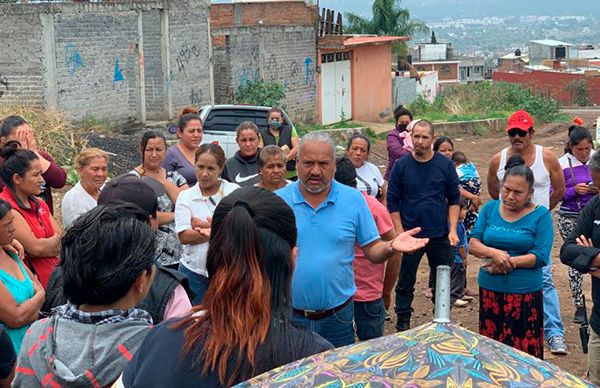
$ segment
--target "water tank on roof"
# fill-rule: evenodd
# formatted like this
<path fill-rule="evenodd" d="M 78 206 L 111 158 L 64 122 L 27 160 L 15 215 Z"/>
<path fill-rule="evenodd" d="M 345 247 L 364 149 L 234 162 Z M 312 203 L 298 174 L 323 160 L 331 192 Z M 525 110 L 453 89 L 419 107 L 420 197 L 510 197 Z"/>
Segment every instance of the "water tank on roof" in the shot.
<path fill-rule="evenodd" d="M 520 57 L 522 54 L 520 49 L 516 49 L 514 53 L 515 57 Z"/>

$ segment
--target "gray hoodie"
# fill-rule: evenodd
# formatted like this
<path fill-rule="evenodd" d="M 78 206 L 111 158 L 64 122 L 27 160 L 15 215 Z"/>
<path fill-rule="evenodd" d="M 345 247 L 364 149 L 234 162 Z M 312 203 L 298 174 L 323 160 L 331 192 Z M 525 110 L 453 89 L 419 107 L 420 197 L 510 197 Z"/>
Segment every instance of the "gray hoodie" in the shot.
<path fill-rule="evenodd" d="M 149 330 L 151 319 L 141 319 L 134 316 L 116 322 L 90 323 L 67 319 L 54 313 L 50 318 L 41 320 L 34 323 L 25 337 L 21 349 L 18 362 L 17 373 L 12 387 L 99 387 L 110 386 L 119 376 L 140 345 Z"/>

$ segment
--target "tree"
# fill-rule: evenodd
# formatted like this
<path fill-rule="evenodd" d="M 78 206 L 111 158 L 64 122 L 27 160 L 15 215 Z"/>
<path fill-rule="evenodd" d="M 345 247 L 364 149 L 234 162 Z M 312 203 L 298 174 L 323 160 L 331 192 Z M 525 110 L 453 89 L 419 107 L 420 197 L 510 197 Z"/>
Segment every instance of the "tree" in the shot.
<path fill-rule="evenodd" d="M 436 44 L 438 43 L 437 40 L 436 36 L 434 31 L 432 29 L 431 40 L 431 44 Z"/>
<path fill-rule="evenodd" d="M 375 0 L 372 7 L 373 14 L 373 18 L 370 20 L 358 15 L 349 12 L 345 14 L 347 22 L 344 27 L 344 34 L 368 34 L 394 36 L 412 36 L 416 33 L 422 33 L 430 31 L 425 23 L 417 19 L 411 19 L 409 9 L 401 7 L 401 0 Z M 393 46 L 393 52 L 401 58 L 406 58 L 408 53 L 407 43 L 403 41 Z"/>

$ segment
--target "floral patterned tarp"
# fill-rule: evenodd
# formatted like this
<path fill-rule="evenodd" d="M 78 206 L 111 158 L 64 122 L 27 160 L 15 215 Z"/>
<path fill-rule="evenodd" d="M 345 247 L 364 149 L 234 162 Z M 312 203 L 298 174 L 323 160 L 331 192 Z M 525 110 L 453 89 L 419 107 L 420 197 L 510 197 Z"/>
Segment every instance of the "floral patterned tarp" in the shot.
<path fill-rule="evenodd" d="M 239 385 L 243 387 L 253 386 L 264 387 L 390 387 L 396 386 L 417 387 L 495 387 L 499 386 L 518 387 L 593 387 L 593 385 L 555 366 L 506 345 L 467 330 L 455 324 L 430 323 L 407 331 L 329 351 L 294 362 L 265 373 Z"/>

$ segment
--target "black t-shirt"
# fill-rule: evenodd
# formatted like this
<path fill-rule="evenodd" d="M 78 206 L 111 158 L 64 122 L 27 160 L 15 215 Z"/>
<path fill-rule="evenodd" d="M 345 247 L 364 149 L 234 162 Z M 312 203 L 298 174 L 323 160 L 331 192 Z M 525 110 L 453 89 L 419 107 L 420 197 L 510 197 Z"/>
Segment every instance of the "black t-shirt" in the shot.
<path fill-rule="evenodd" d="M 0 327 L 0 380 L 6 379 L 11 373 L 16 362 L 16 356 L 14 348 L 11 340 L 8 335 L 2 327 Z"/>
<path fill-rule="evenodd" d="M 173 329 L 173 324 L 178 322 L 182 319 L 173 319 L 162 323 L 151 329 L 138 350 L 123 372 L 122 380 L 125 387 L 176 387 L 180 388 L 191 387 L 221 387 L 217 373 L 212 371 L 206 375 L 202 374 L 203 365 L 192 366 L 202 349 L 201 345 L 191 353 L 183 355 L 182 351 L 184 342 L 184 329 Z M 328 350 L 333 349 L 332 345 L 317 334 L 304 329 L 292 327 L 291 333 L 287 333 L 286 337 L 295 339 L 294 343 L 298 343 L 297 349 L 289 349 L 289 359 L 281 364 L 284 364 Z M 274 364 L 264 371 L 257 371 L 259 374 L 280 366 L 274 360 Z M 261 349 L 260 345 L 256 353 L 260 355 Z M 235 385 L 242 381 L 234 381 Z"/>

